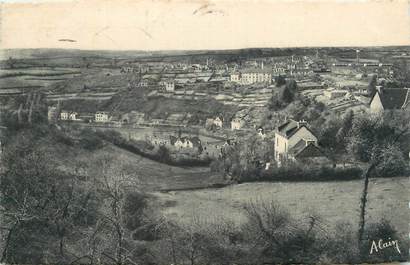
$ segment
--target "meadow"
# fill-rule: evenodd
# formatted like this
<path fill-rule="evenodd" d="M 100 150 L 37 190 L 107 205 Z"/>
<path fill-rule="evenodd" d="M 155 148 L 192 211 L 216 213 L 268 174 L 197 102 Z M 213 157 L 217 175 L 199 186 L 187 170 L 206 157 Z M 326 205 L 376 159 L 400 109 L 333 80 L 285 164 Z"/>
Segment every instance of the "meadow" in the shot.
<path fill-rule="evenodd" d="M 359 216 L 359 202 L 363 186 L 363 180 L 318 182 L 260 182 L 229 185 L 222 175 L 214 174 L 206 167 L 191 167 L 187 168 L 171 166 L 160 163 L 144 158 L 111 145 L 106 145 L 105 147 L 92 153 L 82 152 L 76 155 L 76 161 L 88 161 L 88 165 L 93 165 L 104 156 L 110 155 L 112 165 L 121 168 L 128 168 L 135 174 L 140 190 L 152 195 L 154 208 L 159 209 L 160 214 L 181 223 L 189 222 L 194 218 L 204 219 L 212 223 L 222 219 L 231 221 L 236 225 L 242 225 L 247 219 L 243 209 L 247 203 L 259 201 L 274 201 L 288 209 L 292 216 L 302 219 L 311 216 L 317 216 L 325 229 L 331 233 L 339 223 L 351 223 L 355 228 L 358 224 Z M 408 229 L 409 212 L 401 210 L 408 207 L 408 192 L 410 185 L 407 177 L 397 177 L 395 178 L 376 178 L 370 179 L 369 190 L 369 200 L 367 218 L 368 222 L 377 222 L 384 218 L 391 222 L 403 237 L 407 235 Z"/>
<path fill-rule="evenodd" d="M 312 182 L 298 182 L 252 183 L 238 184 L 216 189 L 207 189 L 186 191 L 158 192 L 154 193 L 158 200 L 159 205 L 162 205 L 162 213 L 170 218 L 183 222 L 199 217 L 211 221 L 216 221 L 220 218 L 227 219 L 238 225 L 246 222 L 244 207 L 247 203 L 258 201 L 275 201 L 287 208 L 294 217 L 302 219 L 312 215 L 319 216 L 321 222 L 327 230 L 332 231 L 338 223 L 350 223 L 357 227 L 359 218 L 359 202 L 363 185 L 362 179 L 352 181 Z M 368 222 L 376 222 L 384 218 L 390 221 L 397 229 L 404 238 L 408 234 L 409 211 L 402 211 L 407 208 L 409 184 L 408 178 L 402 177 L 400 178 L 387 178 L 371 179 L 369 187 L 369 201 L 367 218 Z"/>

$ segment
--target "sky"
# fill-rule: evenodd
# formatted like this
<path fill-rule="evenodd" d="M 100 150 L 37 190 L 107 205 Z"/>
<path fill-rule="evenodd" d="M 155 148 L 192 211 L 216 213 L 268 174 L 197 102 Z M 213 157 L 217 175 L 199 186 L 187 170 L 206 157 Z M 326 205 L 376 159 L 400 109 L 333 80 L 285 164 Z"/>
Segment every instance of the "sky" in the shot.
<path fill-rule="evenodd" d="M 232 49 L 256 47 L 354 46 L 410 45 L 410 11 L 408 2 L 399 0 L 356 1 L 326 0 L 217 0 L 94 0 L 45 0 L 37 1 L 17 0 L 9 1 L 1 0 L 0 49 L 24 48 L 60 48 L 96 50 L 189 50 L 212 49 Z"/>

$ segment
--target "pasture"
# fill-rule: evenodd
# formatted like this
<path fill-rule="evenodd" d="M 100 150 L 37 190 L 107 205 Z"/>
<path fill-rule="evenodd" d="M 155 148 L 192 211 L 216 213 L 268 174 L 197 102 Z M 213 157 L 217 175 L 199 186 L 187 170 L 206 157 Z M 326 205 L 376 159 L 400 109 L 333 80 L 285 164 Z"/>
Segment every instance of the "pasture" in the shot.
<path fill-rule="evenodd" d="M 158 204 L 162 206 L 162 213 L 170 218 L 182 222 L 189 221 L 194 216 L 213 222 L 222 218 L 233 222 L 238 226 L 246 221 L 243 208 L 244 204 L 254 201 L 275 201 L 289 210 L 292 216 L 298 219 L 307 218 L 311 215 L 316 215 L 320 217 L 320 221 L 328 231 L 333 231 L 336 224 L 346 222 L 352 223 L 354 227 L 358 225 L 359 215 L 359 201 L 363 185 L 361 180 L 353 181 L 317 182 L 262 183 L 248 183 L 229 186 L 218 189 L 208 189 L 187 191 L 159 192 L 154 193 L 158 200 Z M 371 179 L 369 187 L 369 198 L 367 220 L 371 222 L 376 222 L 383 218 L 390 220 L 403 237 L 407 236 L 408 230 L 409 212 L 402 209 L 408 209 L 408 195 L 409 185 L 408 178 L 399 178 Z"/>

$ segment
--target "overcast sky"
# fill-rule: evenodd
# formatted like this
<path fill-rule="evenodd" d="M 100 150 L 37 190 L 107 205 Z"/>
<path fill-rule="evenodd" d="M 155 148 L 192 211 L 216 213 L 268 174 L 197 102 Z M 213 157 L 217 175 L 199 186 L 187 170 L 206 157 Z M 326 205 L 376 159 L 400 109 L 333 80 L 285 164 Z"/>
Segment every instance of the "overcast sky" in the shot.
<path fill-rule="evenodd" d="M 14 0 L 20 3 L 2 3 L 1 18 L 1 48 L 60 48 L 142 50 L 220 49 L 225 49 L 254 47 L 353 46 L 410 45 L 410 13 L 407 1 L 340 1 L 336 0 L 320 1 L 311 0 L 307 1 L 227 0 L 212 1 L 120 0 L 39 1 L 35 5 L 25 0 Z"/>

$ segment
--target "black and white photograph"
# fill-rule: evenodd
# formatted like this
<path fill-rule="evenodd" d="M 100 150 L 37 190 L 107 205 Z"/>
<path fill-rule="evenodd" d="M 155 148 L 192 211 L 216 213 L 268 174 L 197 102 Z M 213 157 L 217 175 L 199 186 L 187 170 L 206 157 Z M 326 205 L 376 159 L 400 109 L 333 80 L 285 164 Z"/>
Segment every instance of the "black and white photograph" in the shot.
<path fill-rule="evenodd" d="M 129 265 L 382 264 L 409 264 L 410 110 L 410 5 L 409 1 L 297 0 L 222 0 L 218 1 L 158 0 L 16 0 L 0 2 L 0 264 Z"/>

